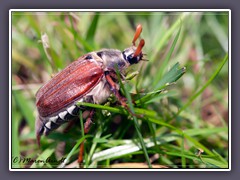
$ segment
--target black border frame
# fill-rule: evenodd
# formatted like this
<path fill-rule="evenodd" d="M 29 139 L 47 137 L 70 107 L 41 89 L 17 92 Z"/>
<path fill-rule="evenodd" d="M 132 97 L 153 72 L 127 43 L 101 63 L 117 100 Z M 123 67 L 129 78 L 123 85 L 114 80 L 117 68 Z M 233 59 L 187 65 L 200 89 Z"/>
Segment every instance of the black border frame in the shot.
<path fill-rule="evenodd" d="M 232 63 L 231 76 L 232 88 L 231 93 L 234 98 L 231 100 L 232 114 L 232 130 L 231 134 L 232 140 L 232 162 L 231 172 L 210 172 L 206 173 L 198 172 L 189 172 L 185 173 L 179 172 L 166 172 L 159 174 L 160 172 L 124 172 L 80 172 L 81 174 L 74 173 L 68 174 L 55 172 L 51 172 L 51 178 L 65 179 L 70 177 L 74 179 L 79 178 L 85 179 L 90 178 L 96 178 L 100 177 L 106 179 L 112 179 L 133 178 L 142 179 L 151 178 L 174 179 L 178 178 L 202 180 L 202 179 L 215 178 L 219 180 L 229 178 L 237 180 L 240 174 L 239 171 L 239 148 L 238 137 L 240 137 L 240 132 L 237 127 L 240 127 L 240 122 L 238 119 L 240 112 L 238 109 L 240 106 L 239 99 L 240 85 L 238 80 L 239 74 L 240 61 L 238 60 L 240 53 L 238 49 L 240 27 L 239 20 L 240 14 L 239 7 L 239 2 L 235 1 L 214 0 L 210 1 L 206 0 L 199 1 L 183 0 L 180 2 L 177 0 L 170 0 L 163 2 L 152 0 L 145 1 L 141 0 L 137 3 L 124 0 L 113 2 L 106 0 L 100 2 L 96 0 L 89 0 L 81 3 L 77 0 L 69 0 L 66 4 L 66 0 L 58 0 L 57 4 L 53 1 L 44 0 L 38 1 L 34 1 L 22 0 L 17 2 L 13 0 L 3 1 L 0 2 L 0 20 L 2 26 L 0 29 L 0 40 L 1 45 L 0 52 L 2 59 L 0 62 L 0 75 L 1 79 L 0 84 L 1 85 L 0 92 L 1 98 L 0 105 L 1 121 L 2 123 L 0 127 L 1 149 L 0 157 L 1 161 L 1 172 L 0 177 L 6 179 L 10 178 L 25 179 L 31 178 L 36 180 L 40 179 L 49 178 L 49 173 L 43 172 L 28 172 L 27 174 L 23 172 L 9 172 L 8 139 L 8 118 L 9 96 L 8 81 L 6 81 L 9 75 L 8 68 L 9 70 L 8 53 L 8 30 L 9 32 L 8 23 L 8 13 L 9 9 L 20 8 L 80 8 L 147 8 L 163 8 L 161 9 L 170 8 L 207 8 L 230 9 L 232 13 L 232 27 L 231 31 L 232 37 L 232 54 L 231 59 Z"/>
<path fill-rule="evenodd" d="M 97 168 L 89 168 L 85 169 L 79 169 L 79 171 L 90 171 L 88 170 L 105 171 L 109 170 L 112 171 L 123 171 L 121 170 L 130 171 L 159 171 L 186 171 L 187 169 L 176 169 L 172 168 L 166 169 L 158 169 L 140 168 L 142 169 L 136 168 L 114 168 L 116 169 L 108 168 L 101 169 Z M 231 10 L 225 9 L 215 9 L 214 11 L 211 9 L 204 11 L 200 9 L 193 10 L 187 9 L 186 10 L 181 10 L 183 12 L 227 12 L 228 14 L 229 20 L 231 20 Z M 232 160 L 228 160 L 228 168 L 219 168 L 221 169 L 215 168 L 203 168 L 189 169 L 191 171 L 202 171 L 200 170 L 209 171 L 229 171 L 231 170 L 231 166 L 230 161 Z M 17 9 L 9 10 L 9 20 L 12 19 L 12 12 L 46 12 L 46 9 L 38 9 L 34 10 L 30 9 L 26 9 L 26 10 L 22 9 L 16 10 Z M 68 171 L 66 170 L 72 171 L 75 169 L 73 168 L 68 168 L 70 169 L 62 168 L 51 168 L 53 169 L 45 168 L 37 168 L 35 169 L 29 169 L 29 171 L 60 171 L 64 169 L 64 171 Z M 84 10 L 78 11 L 74 9 L 74 12 L 106 12 L 106 10 L 104 9 L 97 9 L 97 11 L 94 9 Z M 12 165 L 12 161 L 11 164 L 10 171 L 27 171 L 27 169 L 21 168 L 13 168 Z M 49 12 L 71 12 L 71 10 L 63 9 L 56 9 L 58 10 L 48 11 Z M 146 9 L 145 12 L 147 11 L 152 12 L 163 11 L 161 12 L 165 11 L 161 9 L 156 9 L 150 10 L 152 9 Z M 118 11 L 117 9 L 112 9 L 112 12 L 127 12 L 127 10 L 126 9 L 122 9 Z M 230 148 L 230 143 L 228 140 L 228 151 L 231 155 Z M 178 10 L 171 9 L 171 12 L 180 12 L 180 10 Z M 228 137 L 230 137 L 230 132 L 228 127 Z M 229 29 L 231 29 L 231 25 L 229 21 Z M 9 28 L 11 27 L 12 30 L 12 24 L 9 24 Z M 229 64 L 229 60 L 228 63 L 228 69 L 230 70 Z M 230 46 L 228 42 L 228 51 Z M 231 49 L 228 53 L 231 55 Z M 128 10 L 128 12 L 132 12 L 134 11 Z M 9 84 L 12 84 L 12 79 L 11 77 L 11 83 Z M 144 12 L 144 10 L 138 10 Z M 12 38 L 12 32 L 11 34 L 11 40 Z M 10 145 L 12 142 L 12 137 L 11 140 Z M 11 155 L 12 153 L 12 147 L 11 149 Z M 11 50 L 12 48 L 12 43 L 11 45 Z M 13 55 L 9 52 L 11 56 Z M 228 101 L 229 99 L 229 94 L 228 96 Z M 231 122 L 231 119 L 228 120 Z M 12 114 L 12 110 L 11 108 L 11 112 Z M 231 117 L 230 114 L 229 117 Z M 10 131 L 9 134 L 11 134 Z M 231 156 L 228 157 L 231 158 Z M 228 107 L 229 109 L 229 104 Z"/>

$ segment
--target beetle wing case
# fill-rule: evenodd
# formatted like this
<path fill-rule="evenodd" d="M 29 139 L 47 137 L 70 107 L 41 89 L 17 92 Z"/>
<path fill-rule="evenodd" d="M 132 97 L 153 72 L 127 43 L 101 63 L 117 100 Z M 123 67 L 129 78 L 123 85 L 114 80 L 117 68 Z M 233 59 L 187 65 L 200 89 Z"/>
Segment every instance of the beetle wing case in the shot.
<path fill-rule="evenodd" d="M 72 103 L 80 98 L 96 86 L 103 76 L 104 72 L 100 65 L 95 60 L 79 58 L 64 69 L 55 76 L 37 92 L 36 97 L 36 103 L 40 117 L 45 117 L 51 115 Z"/>

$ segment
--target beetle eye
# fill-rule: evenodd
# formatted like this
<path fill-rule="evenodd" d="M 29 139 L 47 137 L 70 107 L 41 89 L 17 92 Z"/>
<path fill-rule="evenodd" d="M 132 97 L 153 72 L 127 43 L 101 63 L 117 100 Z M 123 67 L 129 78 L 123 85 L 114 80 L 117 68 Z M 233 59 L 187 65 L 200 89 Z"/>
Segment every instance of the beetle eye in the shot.
<path fill-rule="evenodd" d="M 138 63 L 139 59 L 139 56 L 133 57 L 134 54 L 132 54 L 128 56 L 127 59 L 130 64 L 134 64 Z"/>

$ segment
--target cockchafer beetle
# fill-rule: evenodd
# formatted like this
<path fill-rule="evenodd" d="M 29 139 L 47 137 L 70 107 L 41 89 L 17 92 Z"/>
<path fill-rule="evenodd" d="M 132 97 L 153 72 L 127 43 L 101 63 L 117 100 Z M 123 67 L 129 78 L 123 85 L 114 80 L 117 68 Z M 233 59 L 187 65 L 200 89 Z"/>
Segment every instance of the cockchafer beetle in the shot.
<path fill-rule="evenodd" d="M 51 131 L 56 129 L 61 125 L 78 116 L 81 107 L 76 104 L 79 102 L 86 102 L 100 104 L 106 102 L 108 97 L 113 93 L 121 104 L 123 106 L 127 108 L 126 101 L 119 92 L 119 85 L 117 84 L 117 80 L 116 66 L 122 79 L 125 77 L 125 72 L 126 68 L 143 60 L 143 56 L 142 49 L 145 43 L 142 38 L 136 48 L 135 43 L 142 31 L 142 26 L 138 24 L 131 46 L 123 51 L 112 49 L 104 49 L 99 51 L 91 52 L 78 58 L 77 60 L 73 62 L 57 74 L 48 82 L 40 88 L 36 94 L 36 105 L 38 112 L 38 116 L 35 123 L 37 140 L 38 145 L 40 145 L 40 139 L 41 135 L 48 135 Z M 91 119 L 95 111 L 92 110 L 84 125 L 84 132 L 88 133 L 91 123 Z M 83 160 L 79 157 L 79 163 Z M 80 149 L 80 154 L 84 153 Z"/>

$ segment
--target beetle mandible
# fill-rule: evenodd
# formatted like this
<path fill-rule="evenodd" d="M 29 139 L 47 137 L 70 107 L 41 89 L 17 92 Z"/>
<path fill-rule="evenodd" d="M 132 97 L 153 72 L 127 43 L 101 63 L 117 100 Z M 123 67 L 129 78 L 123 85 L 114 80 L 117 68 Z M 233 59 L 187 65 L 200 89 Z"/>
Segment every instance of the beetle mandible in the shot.
<path fill-rule="evenodd" d="M 37 140 L 38 145 L 40 145 L 40 139 L 42 135 L 48 135 L 51 131 L 56 129 L 61 125 L 78 116 L 81 107 L 76 104 L 79 102 L 85 102 L 98 104 L 102 104 L 106 102 L 108 97 L 113 93 L 121 104 L 122 106 L 127 107 L 125 98 L 119 93 L 119 86 L 117 80 L 116 66 L 122 78 L 125 77 L 125 72 L 126 68 L 133 64 L 136 64 L 143 59 L 142 49 L 145 43 L 145 42 L 142 38 L 137 46 L 135 46 L 135 42 L 139 37 L 142 30 L 142 26 L 138 24 L 131 46 L 123 51 L 112 49 L 105 49 L 98 51 L 91 52 L 80 57 L 54 76 L 54 77 L 40 88 L 36 94 L 36 105 L 38 113 L 35 124 Z M 92 110 L 84 125 L 84 132 L 88 133 L 91 123 L 91 119 L 94 112 Z"/>

